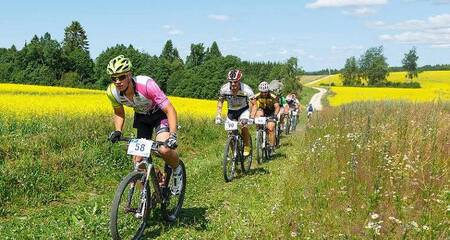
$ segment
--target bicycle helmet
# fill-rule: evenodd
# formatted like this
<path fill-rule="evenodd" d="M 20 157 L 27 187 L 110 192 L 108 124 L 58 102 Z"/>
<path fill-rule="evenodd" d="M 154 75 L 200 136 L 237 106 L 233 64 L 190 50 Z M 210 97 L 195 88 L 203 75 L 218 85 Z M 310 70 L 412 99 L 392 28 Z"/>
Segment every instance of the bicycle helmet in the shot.
<path fill-rule="evenodd" d="M 258 90 L 261 92 L 267 92 L 271 89 L 269 89 L 269 84 L 265 81 L 264 81 L 260 83 L 258 87 Z"/>
<path fill-rule="evenodd" d="M 130 60 L 122 55 L 120 55 L 110 60 L 110 61 L 107 67 L 107 73 L 111 75 L 113 74 L 117 74 L 127 72 L 131 70 L 132 65 Z"/>
<path fill-rule="evenodd" d="M 272 91 L 277 95 L 279 95 L 280 94 L 282 89 L 283 89 L 283 83 L 281 81 L 277 80 L 272 80 L 269 85 L 270 92 L 271 91 Z"/>
<path fill-rule="evenodd" d="M 234 69 L 235 70 L 230 70 L 227 75 L 227 80 L 237 81 L 241 81 L 240 80 L 242 76 L 242 74 L 240 70 Z"/>

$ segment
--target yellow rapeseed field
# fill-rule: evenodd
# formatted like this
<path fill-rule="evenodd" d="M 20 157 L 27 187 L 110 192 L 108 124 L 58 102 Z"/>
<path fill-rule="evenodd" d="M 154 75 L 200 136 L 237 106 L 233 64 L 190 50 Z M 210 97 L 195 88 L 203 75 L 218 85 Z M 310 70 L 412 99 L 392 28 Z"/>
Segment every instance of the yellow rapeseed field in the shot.
<path fill-rule="evenodd" d="M 28 85 L 14 84 L 0 84 L 0 114 L 7 114 L 19 116 L 54 115 L 80 115 L 103 114 L 112 114 L 112 107 L 104 91 L 83 89 L 56 87 Z M 175 107 L 180 116 L 208 117 L 215 116 L 216 108 L 216 101 L 176 97 L 168 97 Z M 132 109 L 126 108 L 128 113 L 132 113 Z"/>
<path fill-rule="evenodd" d="M 405 100 L 422 102 L 439 100 L 446 101 L 450 101 L 450 71 L 426 71 L 419 74 L 419 78 L 413 79 L 421 84 L 421 88 L 417 89 L 395 88 L 376 88 L 354 87 L 342 87 L 342 81 L 337 73 L 319 82 L 316 82 L 312 85 L 317 86 L 322 83 L 328 84 L 332 82 L 335 83 L 336 87 L 331 87 L 331 91 L 335 94 L 329 97 L 330 105 L 334 106 L 357 101 L 369 101 L 392 100 Z M 388 81 L 400 82 L 409 81 L 405 78 L 406 72 L 393 72 L 389 74 Z"/>

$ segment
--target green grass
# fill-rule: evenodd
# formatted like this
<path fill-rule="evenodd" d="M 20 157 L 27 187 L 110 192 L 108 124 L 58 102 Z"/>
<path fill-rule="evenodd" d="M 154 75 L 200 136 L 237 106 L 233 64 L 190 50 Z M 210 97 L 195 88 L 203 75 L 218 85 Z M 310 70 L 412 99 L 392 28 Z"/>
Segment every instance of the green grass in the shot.
<path fill-rule="evenodd" d="M 449 234 L 449 173 L 448 134 L 450 130 L 450 106 L 446 105 L 391 103 L 364 103 L 326 109 L 314 115 L 313 120 L 304 128 L 304 115 L 299 133 L 282 138 L 282 146 L 273 160 L 260 166 L 254 165 L 251 174 L 234 179 L 231 183 L 224 183 L 221 164 L 225 133 L 222 127 L 213 125 L 211 119 L 182 119 L 179 150 L 187 166 L 187 189 L 184 209 L 178 222 L 170 225 L 161 223 L 157 212 L 152 219 L 153 223 L 146 231 L 146 238 L 173 239 L 285 239 L 294 236 L 301 239 L 393 239 L 445 239 Z M 109 239 L 109 210 L 114 192 L 120 180 L 132 167 L 123 146 L 109 144 L 105 139 L 111 129 L 110 116 L 96 116 L 74 119 L 60 117 L 25 120 L 13 119 L 2 116 L 0 120 L 0 235 L 2 239 Z M 376 228 L 379 224 L 381 228 L 378 236 Z"/>

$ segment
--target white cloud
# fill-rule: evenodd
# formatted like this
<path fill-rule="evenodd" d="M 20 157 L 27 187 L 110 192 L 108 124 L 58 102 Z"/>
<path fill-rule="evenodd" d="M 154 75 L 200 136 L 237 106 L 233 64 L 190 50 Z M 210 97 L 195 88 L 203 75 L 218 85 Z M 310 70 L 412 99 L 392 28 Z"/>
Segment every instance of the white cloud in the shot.
<path fill-rule="evenodd" d="M 367 27 L 372 28 L 378 28 L 383 27 L 387 24 L 385 22 L 381 21 L 375 21 L 371 22 L 367 22 L 366 25 Z"/>
<path fill-rule="evenodd" d="M 227 15 L 211 14 L 207 16 L 209 17 L 208 18 L 219 21 L 227 21 L 231 18 Z"/>
<path fill-rule="evenodd" d="M 372 15 L 376 13 L 376 10 L 372 9 L 373 8 L 361 7 L 363 8 L 358 8 L 351 10 L 346 10 L 342 11 L 343 14 L 348 15 L 360 17 Z"/>
<path fill-rule="evenodd" d="M 163 25 L 162 28 L 166 30 L 167 34 L 172 35 L 182 35 L 184 32 L 178 29 L 173 26 L 169 25 Z"/>
<path fill-rule="evenodd" d="M 407 44 L 425 44 L 434 47 L 442 48 L 443 47 L 447 48 L 450 44 L 450 14 L 443 14 L 439 15 L 431 16 L 424 20 L 413 19 L 397 23 L 390 25 L 386 25 L 385 29 L 391 30 L 395 30 L 397 33 L 387 34 L 383 34 L 379 36 L 379 39 L 383 41 L 390 41 Z M 398 33 L 400 29 L 402 32 Z"/>
<path fill-rule="evenodd" d="M 389 0 L 316 0 L 315 2 L 306 4 L 307 9 L 308 8 L 314 8 L 333 7 L 360 7 L 378 5 L 382 5 L 386 4 Z"/>
<path fill-rule="evenodd" d="M 364 49 L 364 47 L 360 45 L 341 46 L 335 46 L 334 44 L 331 48 L 331 51 L 334 53 L 345 53 L 357 51 L 360 51 Z"/>

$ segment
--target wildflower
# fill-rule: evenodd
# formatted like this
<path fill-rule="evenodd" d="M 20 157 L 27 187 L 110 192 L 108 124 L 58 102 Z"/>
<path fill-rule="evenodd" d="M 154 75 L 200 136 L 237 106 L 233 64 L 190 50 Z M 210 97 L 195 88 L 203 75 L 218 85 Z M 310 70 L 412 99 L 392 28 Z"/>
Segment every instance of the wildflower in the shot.
<path fill-rule="evenodd" d="M 371 213 L 371 218 L 374 220 L 378 218 L 380 216 L 378 214 L 374 213 L 372 215 Z"/>

